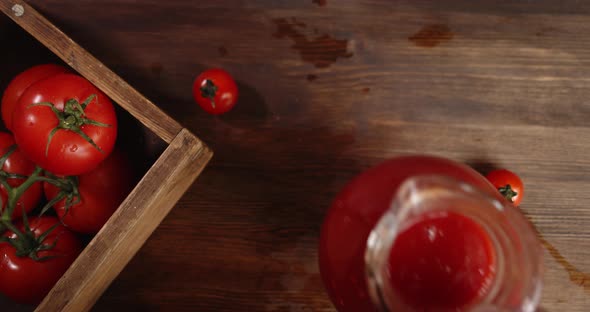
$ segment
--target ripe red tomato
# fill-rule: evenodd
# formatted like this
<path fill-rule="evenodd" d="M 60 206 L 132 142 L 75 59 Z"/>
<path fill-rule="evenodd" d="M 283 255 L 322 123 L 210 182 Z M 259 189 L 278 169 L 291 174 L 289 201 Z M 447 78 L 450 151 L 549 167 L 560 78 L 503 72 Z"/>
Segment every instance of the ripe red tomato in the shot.
<path fill-rule="evenodd" d="M 234 80 L 228 72 L 222 69 L 216 68 L 212 68 L 201 73 L 195 80 L 193 84 L 193 96 L 196 102 L 208 113 L 216 115 L 225 113 L 231 110 L 234 106 L 238 98 L 238 89 Z"/>
<path fill-rule="evenodd" d="M 16 255 L 16 249 L 7 243 L 0 243 L 0 292 L 17 303 L 26 304 L 38 304 L 67 270 L 82 250 L 82 245 L 77 236 L 60 224 L 42 241 L 44 245 L 56 244 L 52 249 L 38 252 L 38 258 L 51 257 L 37 262 L 28 256 L 20 257 Z M 60 221 L 54 217 L 42 217 L 29 219 L 30 228 L 37 237 Z M 8 231 L 5 236 L 12 238 L 16 237 L 14 233 Z M 23 225 L 18 223 L 17 227 L 22 231 Z"/>
<path fill-rule="evenodd" d="M 13 130 L 18 146 L 27 157 L 44 169 L 56 175 L 78 175 L 88 172 L 93 169 L 110 154 L 115 144 L 117 132 L 117 121 L 114 107 L 108 97 L 87 80 L 80 76 L 72 74 L 60 74 L 38 82 L 31 86 L 24 92 L 15 108 L 13 119 Z"/>
<path fill-rule="evenodd" d="M 62 220 L 65 225 L 74 231 L 89 234 L 93 234 L 98 232 L 133 188 L 134 182 L 134 176 L 129 162 L 123 153 L 115 149 L 111 155 L 96 168 L 90 172 L 77 177 L 78 183 L 77 187 L 80 195 L 80 202 L 72 206 L 66 211 L 66 199 L 61 200 L 53 206 L 58 215 Z M 60 192 L 59 188 L 49 183 L 44 183 L 44 191 L 48 200 L 55 198 Z"/>
<path fill-rule="evenodd" d="M 524 186 L 522 181 L 518 175 L 506 169 L 499 169 L 489 172 L 486 177 L 499 191 L 505 198 L 514 204 L 514 206 L 519 206 L 523 198 L 524 194 Z"/>
<path fill-rule="evenodd" d="M 36 82 L 61 73 L 66 73 L 70 71 L 67 68 L 53 64 L 44 64 L 40 65 L 34 66 L 17 75 L 10 83 L 4 92 L 1 103 L 1 107 L 2 119 L 7 129 L 12 130 L 12 115 L 15 107 L 20 97 L 26 89 Z"/>
<path fill-rule="evenodd" d="M 17 147 L 6 159 L 3 164 L 1 170 L 5 173 L 22 175 L 27 176 L 31 175 L 35 168 L 35 164 L 25 157 Z M 40 202 L 42 194 L 41 183 L 37 182 L 29 187 L 19 198 L 13 211 L 12 218 L 15 219 L 22 217 L 23 207 L 27 213 L 34 209 Z M 15 143 L 14 139 L 11 134 L 4 132 L 0 132 L 0 157 L 4 156 Z M 8 195 L 6 188 L 0 183 L 0 197 L 2 200 L 2 212 L 7 206 Z M 20 186 L 24 181 L 24 179 L 16 178 L 7 178 L 6 180 L 10 186 L 14 188 Z"/>

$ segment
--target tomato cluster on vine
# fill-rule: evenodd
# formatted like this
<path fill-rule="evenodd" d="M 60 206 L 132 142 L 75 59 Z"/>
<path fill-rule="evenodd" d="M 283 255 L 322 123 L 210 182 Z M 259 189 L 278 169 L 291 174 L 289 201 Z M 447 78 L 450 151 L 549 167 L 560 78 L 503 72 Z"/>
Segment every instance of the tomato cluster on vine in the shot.
<path fill-rule="evenodd" d="M 27 69 L 13 78 L 2 95 L 1 109 L 3 123 L 7 130 L 0 133 L 0 293 L 18 303 L 27 304 L 38 304 L 75 260 L 83 249 L 83 237 L 97 233 L 104 225 L 133 187 L 133 172 L 125 154 L 116 147 L 117 131 L 117 116 L 112 102 L 105 94 L 85 78 L 60 65 L 42 64 Z"/>

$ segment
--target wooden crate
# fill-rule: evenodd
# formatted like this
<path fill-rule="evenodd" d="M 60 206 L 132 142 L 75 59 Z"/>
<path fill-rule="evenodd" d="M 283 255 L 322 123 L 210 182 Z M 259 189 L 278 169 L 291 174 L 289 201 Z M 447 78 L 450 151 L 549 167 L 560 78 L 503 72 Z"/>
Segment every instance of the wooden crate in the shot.
<path fill-rule="evenodd" d="M 31 65 L 54 60 L 68 65 L 91 82 L 118 104 L 118 110 L 127 115 L 141 127 L 140 133 L 146 138 L 144 142 L 150 142 L 151 133 L 160 138 L 164 146 L 161 154 L 150 144 L 139 157 L 155 159 L 138 183 L 100 232 L 92 238 L 82 253 L 42 302 L 34 311 L 85 311 L 90 309 L 113 280 L 122 270 L 204 168 L 212 156 L 210 149 L 194 135 L 162 111 L 112 71 L 86 51 L 29 5 L 20 0 L 0 0 L 0 9 L 8 18 L 0 14 L 0 39 L 8 39 L 0 51 L 0 59 L 5 65 L 0 67 L 0 86 L 4 88 L 16 69 L 21 70 L 27 61 Z M 31 310 L 31 307 L 20 307 L 0 298 L 1 311 Z M 17 49 L 36 49 L 32 52 Z"/>

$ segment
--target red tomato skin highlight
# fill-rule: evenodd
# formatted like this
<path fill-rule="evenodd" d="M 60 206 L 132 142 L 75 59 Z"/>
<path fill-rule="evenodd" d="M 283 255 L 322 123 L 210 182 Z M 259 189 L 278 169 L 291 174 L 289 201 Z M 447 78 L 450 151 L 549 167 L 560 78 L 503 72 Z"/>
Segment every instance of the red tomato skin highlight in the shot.
<path fill-rule="evenodd" d="M 208 113 L 215 115 L 219 115 L 229 112 L 235 105 L 238 99 L 239 94 L 237 85 L 231 75 L 225 70 L 218 68 L 211 68 L 201 73 L 195 80 L 193 84 L 193 97 L 199 106 Z M 218 88 L 212 102 L 211 98 L 203 97 L 201 89 L 203 87 L 207 84 L 207 80 L 209 80 Z"/>
<path fill-rule="evenodd" d="M 20 97 L 28 87 L 37 82 L 55 75 L 69 72 L 69 70 L 62 66 L 54 64 L 42 64 L 31 67 L 14 77 L 5 90 L 2 97 L 1 106 L 2 119 L 7 129 L 12 131 L 12 117 L 14 109 L 16 106 Z"/>
<path fill-rule="evenodd" d="M 23 93 L 14 112 L 13 121 L 15 140 L 24 154 L 30 159 L 44 169 L 56 175 L 70 176 L 83 174 L 92 170 L 112 152 L 116 141 L 117 133 L 117 119 L 114 107 L 109 98 L 84 78 L 80 76 L 71 74 L 60 74 L 36 83 Z M 75 99 L 82 103 L 92 95 L 97 95 L 84 110 L 85 118 L 109 125 L 108 127 L 87 124 L 80 127 L 81 131 L 91 138 L 101 150 L 93 146 L 81 136 L 73 131 L 67 130 L 58 130 L 53 137 L 46 152 L 49 136 L 52 130 L 58 126 L 59 121 L 54 112 L 48 106 L 29 106 L 33 103 L 49 102 L 54 104 L 57 109 L 62 111 L 67 100 Z"/>
<path fill-rule="evenodd" d="M 509 185 L 512 190 L 518 194 L 511 197 L 512 202 L 514 206 L 518 207 L 521 203 L 525 193 L 524 189 L 524 185 L 522 181 L 519 176 L 515 173 L 509 170 L 505 169 L 497 169 L 487 173 L 486 178 L 493 184 L 496 189 L 500 189 Z"/>
<path fill-rule="evenodd" d="M 54 256 L 53 258 L 43 261 L 35 261 L 28 257 L 17 257 L 14 248 L 7 243 L 0 243 L 0 293 L 17 303 L 35 305 L 41 301 L 66 271 L 82 251 L 82 244 L 76 235 L 60 224 L 56 229 L 49 234 L 44 241 L 45 244 L 57 243 L 52 250 L 38 252 L 38 257 Z M 36 235 L 39 235 L 60 221 L 56 217 L 47 217 L 29 219 L 30 226 Z M 5 236 L 14 237 L 11 232 L 7 232 Z M 22 224 L 16 224 L 18 228 L 22 230 Z"/>

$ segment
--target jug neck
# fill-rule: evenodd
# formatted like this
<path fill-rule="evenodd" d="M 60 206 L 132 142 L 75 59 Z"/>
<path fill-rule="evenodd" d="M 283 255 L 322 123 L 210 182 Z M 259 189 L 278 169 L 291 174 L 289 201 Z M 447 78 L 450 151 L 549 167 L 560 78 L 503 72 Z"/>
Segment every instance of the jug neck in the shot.
<path fill-rule="evenodd" d="M 366 280 L 372 300 L 381 311 L 403 312 L 424 311 L 490 311 L 534 312 L 540 300 L 543 269 L 543 252 L 535 232 L 526 218 L 511 204 L 486 195 L 470 185 L 446 177 L 432 176 L 418 176 L 409 179 L 401 185 L 392 201 L 390 209 L 386 211 L 369 235 L 365 253 Z M 477 295 L 464 302 L 459 302 L 455 295 L 465 289 L 464 284 L 478 285 Z M 431 266 L 421 272 L 407 272 L 420 267 L 418 260 L 426 264 L 436 260 L 434 267 L 440 266 L 440 272 Z M 421 301 L 414 300 L 408 295 L 418 291 L 423 287 L 430 290 L 426 296 L 417 296 Z M 436 275 L 432 280 L 443 281 L 439 292 L 428 275 Z M 446 283 L 446 273 L 450 282 L 465 278 L 465 283 Z M 440 297 L 432 298 L 432 292 L 438 292 Z M 480 261 L 481 267 L 474 267 L 476 261 Z M 421 278 L 428 285 L 420 285 Z M 445 264 L 450 258 L 454 264 Z M 480 285 L 473 281 L 481 281 Z"/>

